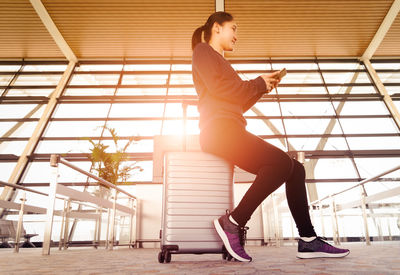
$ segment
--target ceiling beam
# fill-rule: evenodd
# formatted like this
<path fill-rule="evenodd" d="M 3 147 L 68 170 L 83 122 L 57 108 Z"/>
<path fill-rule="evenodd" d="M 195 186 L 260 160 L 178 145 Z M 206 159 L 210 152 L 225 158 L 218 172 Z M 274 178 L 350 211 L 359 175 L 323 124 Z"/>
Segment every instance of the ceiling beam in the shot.
<path fill-rule="evenodd" d="M 224 0 L 215 0 L 215 10 L 216 12 L 221 11 L 225 11 L 225 9 Z"/>
<path fill-rule="evenodd" d="M 392 24 L 400 10 L 400 0 L 395 0 L 381 24 L 378 30 L 373 38 L 370 43 L 368 47 L 365 51 L 361 58 L 362 61 L 371 59 L 377 49 L 380 45 L 386 34 L 390 28 Z"/>
<path fill-rule="evenodd" d="M 78 62 L 77 58 L 67 43 L 48 13 L 41 0 L 30 0 L 31 3 L 33 7 L 45 26 L 57 45 L 66 58 L 70 61 L 74 62 L 74 63 Z"/>

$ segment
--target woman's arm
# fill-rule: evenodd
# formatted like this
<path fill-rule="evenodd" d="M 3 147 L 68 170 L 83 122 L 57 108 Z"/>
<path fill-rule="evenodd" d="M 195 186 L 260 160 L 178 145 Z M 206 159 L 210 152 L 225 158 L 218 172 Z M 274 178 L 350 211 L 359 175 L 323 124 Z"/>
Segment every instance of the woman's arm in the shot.
<path fill-rule="evenodd" d="M 267 75 L 265 74 L 264 74 L 259 77 L 262 77 L 266 83 L 267 89 L 266 93 L 268 93 L 274 88 L 278 85 L 281 79 L 277 78 L 279 73 L 279 71 L 277 71 Z M 252 98 L 243 104 L 243 113 L 244 113 L 252 107 L 263 95 L 264 94 L 260 94 Z"/>
<path fill-rule="evenodd" d="M 204 45 L 199 44 L 193 53 L 192 64 L 192 70 L 199 75 L 201 79 L 206 86 L 208 91 L 214 96 L 223 100 L 242 105 L 243 102 L 247 102 L 251 99 L 256 97 L 260 98 L 267 90 L 266 84 L 263 78 L 260 76 L 252 80 L 242 80 L 233 69 L 228 67 L 229 65 L 222 64 L 216 60 L 217 56 L 211 50 L 207 45 L 203 44 Z"/>

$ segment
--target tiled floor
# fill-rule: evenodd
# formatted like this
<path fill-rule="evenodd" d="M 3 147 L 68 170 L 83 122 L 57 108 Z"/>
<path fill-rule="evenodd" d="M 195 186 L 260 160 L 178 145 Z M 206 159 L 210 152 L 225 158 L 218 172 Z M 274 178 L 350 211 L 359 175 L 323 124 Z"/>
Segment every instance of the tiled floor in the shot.
<path fill-rule="evenodd" d="M 371 246 L 367 246 L 363 243 L 345 243 L 341 245 L 352 250 L 348 257 L 337 259 L 316 259 L 302 260 L 295 257 L 297 246 L 272 247 L 246 246 L 247 250 L 254 260 L 250 263 L 232 262 L 223 261 L 221 255 L 214 254 L 194 255 L 172 255 L 172 263 L 164 264 L 158 263 L 157 256 L 159 249 L 149 249 L 145 248 L 133 249 L 122 247 L 109 251 L 102 248 L 97 249 L 91 248 L 71 248 L 62 252 L 55 248 L 51 248 L 51 255 L 41 256 L 42 248 L 26 249 L 20 249 L 20 253 L 13 253 L 13 249 L 0 249 L 0 274 L 149 274 L 280 274 L 400 274 L 400 242 L 373 242 Z"/>

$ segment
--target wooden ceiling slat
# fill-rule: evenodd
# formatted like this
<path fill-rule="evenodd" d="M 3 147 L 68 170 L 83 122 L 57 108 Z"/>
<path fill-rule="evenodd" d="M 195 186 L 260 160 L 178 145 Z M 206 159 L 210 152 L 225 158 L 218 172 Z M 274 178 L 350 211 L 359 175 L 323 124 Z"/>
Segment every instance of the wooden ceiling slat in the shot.
<path fill-rule="evenodd" d="M 349 56 L 354 57 L 361 56 L 370 43 L 391 5 L 394 0 L 334 0 L 330 1 L 310 0 L 246 0 L 225 0 L 225 10 L 233 14 L 238 25 L 238 42 L 234 52 L 226 52 L 226 58 L 293 57 L 310 57 L 314 56 L 329 57 Z M 145 1 L 133 0 L 41 0 L 63 36 L 78 58 L 161 58 L 191 58 L 191 36 L 196 27 L 202 25 L 215 8 L 215 0 L 149 0 Z M 0 58 L 63 58 L 62 54 L 38 17 L 28 0 L 0 1 Z M 374 56 L 400 56 L 400 16 L 398 16 Z"/>

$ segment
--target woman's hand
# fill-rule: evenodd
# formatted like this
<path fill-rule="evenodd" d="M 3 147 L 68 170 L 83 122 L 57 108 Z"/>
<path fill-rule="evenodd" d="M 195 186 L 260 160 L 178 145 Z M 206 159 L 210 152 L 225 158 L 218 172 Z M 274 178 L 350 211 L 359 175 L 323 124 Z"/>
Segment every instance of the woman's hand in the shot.
<path fill-rule="evenodd" d="M 266 84 L 267 90 L 266 92 L 268 93 L 273 90 L 273 89 L 277 87 L 281 80 L 279 77 L 279 71 L 276 71 L 270 74 L 262 74 L 261 76 L 264 80 Z"/>

